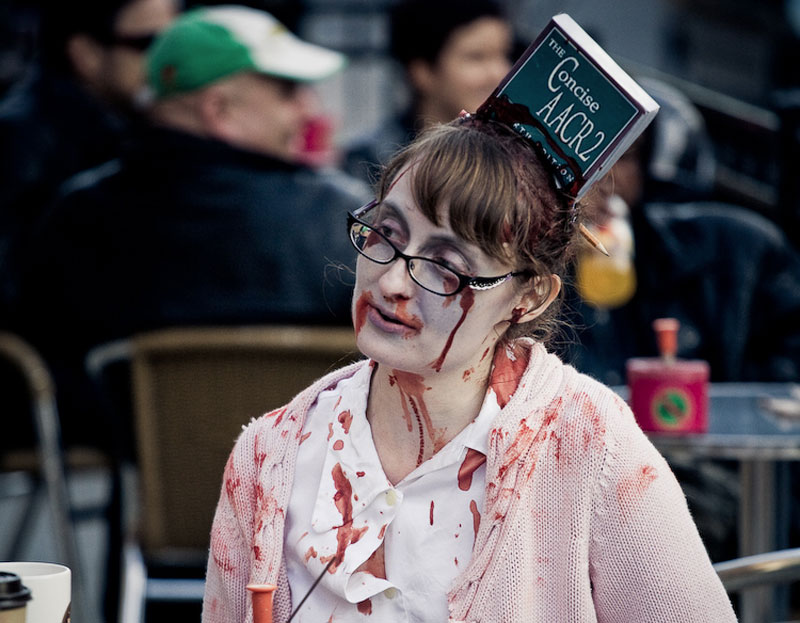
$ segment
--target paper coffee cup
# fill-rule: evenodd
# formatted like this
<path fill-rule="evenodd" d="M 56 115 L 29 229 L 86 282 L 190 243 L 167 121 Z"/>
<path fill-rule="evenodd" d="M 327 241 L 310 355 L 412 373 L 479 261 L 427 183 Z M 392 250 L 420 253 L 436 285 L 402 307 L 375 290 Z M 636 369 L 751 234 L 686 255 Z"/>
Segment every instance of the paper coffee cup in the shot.
<path fill-rule="evenodd" d="M 26 616 L 26 623 L 68 623 L 70 619 L 71 589 L 71 570 L 67 567 L 56 563 L 36 562 L 0 562 L 0 571 L 5 571 L 13 573 L 19 576 L 24 584 L 31 592 L 32 599 L 27 603 Z"/>

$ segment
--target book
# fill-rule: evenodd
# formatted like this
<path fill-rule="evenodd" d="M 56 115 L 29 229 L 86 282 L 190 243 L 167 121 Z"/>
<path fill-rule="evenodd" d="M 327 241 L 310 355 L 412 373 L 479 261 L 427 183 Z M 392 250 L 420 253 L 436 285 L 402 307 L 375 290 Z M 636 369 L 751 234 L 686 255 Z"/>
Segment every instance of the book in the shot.
<path fill-rule="evenodd" d="M 527 49 L 476 114 L 507 124 L 538 146 L 551 165 L 560 188 L 576 199 L 584 195 L 593 182 L 603 176 L 653 119 L 660 106 L 568 15 L 561 13 L 553 17 L 543 31 Z"/>

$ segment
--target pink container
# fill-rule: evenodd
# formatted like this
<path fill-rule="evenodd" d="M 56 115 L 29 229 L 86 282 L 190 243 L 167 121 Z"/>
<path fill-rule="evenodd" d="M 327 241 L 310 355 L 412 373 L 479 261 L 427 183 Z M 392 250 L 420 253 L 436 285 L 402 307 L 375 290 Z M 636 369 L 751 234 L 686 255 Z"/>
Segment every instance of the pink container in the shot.
<path fill-rule="evenodd" d="M 626 367 L 630 406 L 639 425 L 644 431 L 682 433 L 703 433 L 708 431 L 708 386 L 710 371 L 708 362 L 700 360 L 681 360 L 675 358 L 678 324 L 675 319 L 660 319 L 654 322 L 662 356 L 658 358 L 633 358 L 628 361 Z"/>

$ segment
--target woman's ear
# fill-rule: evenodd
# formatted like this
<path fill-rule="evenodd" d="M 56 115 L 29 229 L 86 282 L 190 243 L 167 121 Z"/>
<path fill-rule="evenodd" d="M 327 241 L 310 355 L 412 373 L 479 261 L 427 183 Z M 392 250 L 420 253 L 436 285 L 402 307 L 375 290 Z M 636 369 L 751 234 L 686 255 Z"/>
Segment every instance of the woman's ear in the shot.
<path fill-rule="evenodd" d="M 562 282 L 559 276 L 552 273 L 549 277 L 539 277 L 535 279 L 533 288 L 522 296 L 520 301 L 513 311 L 513 324 L 519 324 L 531 321 L 541 315 L 557 297 L 561 289 Z"/>

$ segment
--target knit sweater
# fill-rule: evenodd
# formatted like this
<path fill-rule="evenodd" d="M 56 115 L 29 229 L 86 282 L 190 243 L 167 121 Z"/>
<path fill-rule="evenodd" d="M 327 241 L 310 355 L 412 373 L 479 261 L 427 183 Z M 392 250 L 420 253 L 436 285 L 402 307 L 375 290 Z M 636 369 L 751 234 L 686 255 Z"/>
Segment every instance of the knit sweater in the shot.
<path fill-rule="evenodd" d="M 489 438 L 486 473 L 486 494 L 472 559 L 447 593 L 451 621 L 551 623 L 582 622 L 672 622 L 723 623 L 736 620 L 730 602 L 712 567 L 687 508 L 682 492 L 666 463 L 637 426 L 627 405 L 607 387 L 563 364 L 538 344 L 530 344 L 531 357 L 516 391 L 495 420 Z M 327 375 L 297 396 L 289 405 L 257 419 L 244 429 L 226 465 L 222 490 L 213 525 L 203 613 L 203 623 L 252 623 L 252 609 L 246 583 L 276 583 L 274 622 L 285 623 L 293 606 L 283 559 L 284 523 L 304 417 L 318 395 L 368 362 L 360 362 Z"/>

